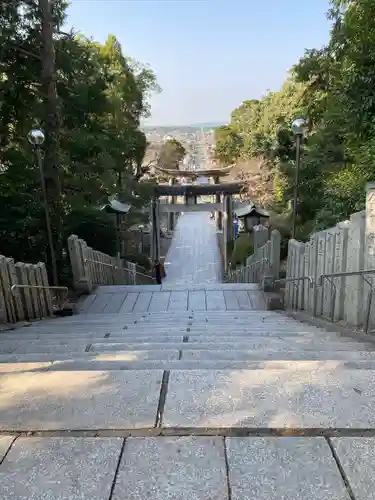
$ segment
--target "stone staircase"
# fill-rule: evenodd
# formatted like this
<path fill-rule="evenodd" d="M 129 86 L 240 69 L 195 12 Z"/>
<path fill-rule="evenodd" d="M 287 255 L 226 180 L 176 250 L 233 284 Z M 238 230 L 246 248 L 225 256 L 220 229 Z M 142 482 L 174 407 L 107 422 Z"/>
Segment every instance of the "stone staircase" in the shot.
<path fill-rule="evenodd" d="M 361 342 L 301 323 L 280 313 L 264 310 L 264 301 L 257 285 L 211 284 L 213 285 L 101 287 L 78 306 L 80 314 L 70 317 L 41 321 L 0 334 L 0 497 L 5 500 L 48 497 L 55 499 L 72 498 L 121 500 L 154 498 L 235 500 L 288 498 L 365 500 L 375 484 L 371 467 L 353 467 L 353 456 L 360 464 L 374 460 L 374 438 L 357 436 L 375 435 L 375 355 L 374 344 Z"/>

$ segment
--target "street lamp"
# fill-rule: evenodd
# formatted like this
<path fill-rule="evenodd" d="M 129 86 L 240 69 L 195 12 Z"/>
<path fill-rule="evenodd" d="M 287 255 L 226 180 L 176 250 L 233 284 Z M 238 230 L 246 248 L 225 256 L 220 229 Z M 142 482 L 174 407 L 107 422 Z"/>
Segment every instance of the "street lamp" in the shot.
<path fill-rule="evenodd" d="M 52 231 L 49 211 L 45 181 L 43 170 L 43 167 L 41 151 L 41 146 L 44 142 L 45 138 L 44 132 L 39 129 L 32 129 L 27 136 L 29 143 L 33 145 L 35 149 L 36 154 L 40 172 L 40 178 L 42 187 L 43 199 L 44 203 L 45 217 L 50 254 L 52 270 L 53 285 L 56 286 L 58 285 L 58 276 L 57 271 L 56 258 L 53 244 Z"/>
<path fill-rule="evenodd" d="M 292 233 L 292 238 L 295 239 L 296 233 L 296 226 L 297 204 L 298 197 L 299 177 L 300 166 L 301 146 L 302 140 L 306 130 L 306 121 L 302 117 L 293 121 L 292 126 L 292 131 L 296 138 L 296 159 L 295 178 L 294 189 L 293 210 Z"/>

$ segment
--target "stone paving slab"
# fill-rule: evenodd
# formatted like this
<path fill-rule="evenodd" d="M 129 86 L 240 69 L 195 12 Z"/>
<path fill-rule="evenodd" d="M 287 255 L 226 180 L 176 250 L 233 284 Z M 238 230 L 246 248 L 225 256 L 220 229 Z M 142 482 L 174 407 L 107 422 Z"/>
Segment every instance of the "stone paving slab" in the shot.
<path fill-rule="evenodd" d="M 231 348 L 230 345 L 226 347 L 217 343 L 211 347 L 207 344 L 184 344 L 180 347 L 174 346 L 182 351 L 182 359 L 187 360 L 260 360 L 288 360 L 292 361 L 303 360 L 349 360 L 375 360 L 375 353 L 363 351 L 341 351 L 337 350 L 331 351 L 326 350 L 308 351 L 289 349 L 272 349 L 260 351 L 254 351 L 248 350 L 245 345 L 240 348 Z"/>
<path fill-rule="evenodd" d="M 331 441 L 341 464 L 348 479 L 356 500 L 375 500 L 375 438 L 366 438 L 362 437 L 358 438 L 342 437 L 344 438 L 332 438 Z"/>
<path fill-rule="evenodd" d="M 260 289 L 260 285 L 256 283 L 213 283 L 199 284 L 199 283 L 183 285 L 171 285 L 164 282 L 161 287 L 161 291 L 176 291 L 185 290 L 189 292 L 200 291 L 259 291 Z"/>
<path fill-rule="evenodd" d="M 81 315 L 91 316 L 97 314 L 106 314 L 121 315 L 135 311 L 161 312 L 162 311 L 175 311 L 179 310 L 184 311 L 214 311 L 218 310 L 225 311 L 234 311 L 258 309 L 265 310 L 265 303 L 263 295 L 260 291 L 248 289 L 222 289 L 218 287 L 214 289 L 194 290 L 188 291 L 183 286 L 176 289 L 173 287 L 164 287 L 161 291 L 147 292 L 107 293 L 103 292 L 94 296 L 94 300 L 86 302 L 78 307 Z M 197 306 L 195 301 L 197 292 L 201 291 L 204 295 L 204 299 Z M 178 294 L 184 294 L 179 297 L 178 303 L 176 300 L 170 300 L 174 295 L 178 296 Z M 191 293 L 192 295 L 192 300 L 188 300 Z M 140 306 L 136 305 L 140 299 Z"/>
<path fill-rule="evenodd" d="M 126 293 L 149 292 L 156 292 L 161 290 L 161 285 L 154 284 L 156 285 L 102 285 L 95 289 L 95 296 L 103 293 Z"/>
<path fill-rule="evenodd" d="M 336 429 L 340 428 L 363 429 L 375 429 L 375 401 L 373 397 L 373 387 L 375 383 L 375 372 L 362 370 L 324 371 L 320 370 L 303 372 L 290 370 L 216 371 L 171 371 L 163 421 L 164 427 L 207 427 L 211 428 L 228 427 L 274 428 L 297 429 L 301 428 Z"/>
<path fill-rule="evenodd" d="M 63 438 L 59 437 L 43 438 L 18 438 L 0 468 L 0 482 L 1 500 L 105 500 L 109 498 L 122 445 L 123 440 L 119 438 Z"/>
<path fill-rule="evenodd" d="M 14 440 L 15 439 L 14 436 L 0 436 L 0 464 L 8 451 Z M 0 489 L 1 487 L 1 480 L 0 482 Z"/>
<path fill-rule="evenodd" d="M 95 360 L 106 360 L 111 359 L 126 360 L 130 361 L 143 360 L 178 360 L 179 356 L 179 350 L 175 349 L 148 350 L 143 349 L 144 350 L 130 351 L 116 351 L 110 354 L 103 354 L 95 355 Z"/>
<path fill-rule="evenodd" d="M 75 352 L 84 352 L 87 346 L 87 343 L 66 343 L 65 345 L 45 344 L 41 342 L 37 344 L 32 344 L 24 343 L 20 345 L 16 345 L 13 343 L 0 345 L 0 354 L 3 355 L 8 354 L 21 355 L 26 354 L 41 353 L 54 355 L 59 353 L 63 353 L 68 351 Z"/>
<path fill-rule="evenodd" d="M 226 442 L 231 490 L 231 500 L 351 500 L 332 455 L 329 447 L 324 438 L 277 437 L 227 438 Z"/>
<path fill-rule="evenodd" d="M 290 370 L 290 361 L 281 360 L 261 361 L 241 360 L 195 360 L 175 359 L 169 360 L 161 359 L 140 359 L 134 360 L 122 359 L 121 355 L 116 354 L 113 356 L 98 356 L 82 358 L 80 357 L 69 359 L 59 360 L 46 364 L 46 366 L 35 370 L 58 370 L 62 371 L 71 370 L 75 371 L 80 370 L 86 371 L 91 370 L 105 371 L 114 370 L 205 370 L 244 370 L 275 369 Z M 352 370 L 356 369 L 361 370 L 375 370 L 375 361 L 357 361 L 335 360 L 328 359 L 317 361 L 305 360 L 293 362 L 293 369 L 302 371 L 311 370 L 340 370 L 347 369 Z M 28 371 L 28 363 L 2 363 L 0 366 L 0 372 L 19 371 Z"/>
<path fill-rule="evenodd" d="M 209 217 L 209 213 L 201 212 L 180 215 L 175 228 L 172 241 L 165 260 L 166 274 L 164 281 L 164 286 L 187 285 L 209 283 L 219 283 L 221 280 L 221 259 L 215 226 Z"/>
<path fill-rule="evenodd" d="M 303 360 L 322 361 L 332 360 L 353 362 L 366 361 L 370 362 L 375 361 L 375 357 L 374 352 L 369 353 L 364 351 L 300 351 L 287 350 L 282 351 L 278 350 L 258 351 L 237 350 L 228 348 L 218 349 L 217 343 L 214 347 L 200 344 L 199 345 L 200 350 L 196 350 L 197 344 L 192 344 L 185 343 L 181 344 L 168 344 L 168 350 L 181 351 L 183 361 L 211 361 L 210 368 L 212 368 L 212 362 L 216 360 L 219 362 L 223 361 L 242 362 L 261 361 L 263 362 L 288 360 L 293 361 Z M 120 360 L 123 354 L 126 359 L 129 353 L 129 349 L 125 351 L 89 352 L 72 352 L 68 351 L 54 354 L 39 353 L 18 355 L 6 355 L 0 356 L 0 363 L 39 363 L 59 361 L 85 360 L 96 359 L 104 359 L 109 360 L 115 358 Z M 141 344 L 133 344 L 131 351 L 149 350 L 154 351 L 163 349 L 164 344 Z"/>
<path fill-rule="evenodd" d="M 32 373 L 13 373 L 0 375 L 0 430 L 18 430 L 101 429 L 146 428 L 154 427 L 161 386 L 162 370 L 153 371 L 123 371 L 99 372 L 79 371 Z"/>
<path fill-rule="evenodd" d="M 112 500 L 168 500 L 210 500 L 228 500 L 225 457 L 224 452 L 224 442 L 222 438 L 208 437 L 193 437 L 159 438 L 127 438 L 119 470 Z"/>
<path fill-rule="evenodd" d="M 10 372 L 10 371 L 14 372 L 33 371 L 44 371 L 52 366 L 52 362 L 40 362 L 8 363 L 10 362 L 2 363 L 0 361 L 0 373 Z"/>

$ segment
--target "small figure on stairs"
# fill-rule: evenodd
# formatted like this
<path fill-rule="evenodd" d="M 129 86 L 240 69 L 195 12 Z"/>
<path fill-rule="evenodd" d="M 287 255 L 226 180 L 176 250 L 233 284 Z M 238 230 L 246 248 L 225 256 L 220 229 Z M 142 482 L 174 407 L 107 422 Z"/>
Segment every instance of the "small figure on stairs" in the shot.
<path fill-rule="evenodd" d="M 154 264 L 155 276 L 157 284 L 161 285 L 162 283 L 162 279 L 166 277 L 164 266 L 158 259 Z"/>

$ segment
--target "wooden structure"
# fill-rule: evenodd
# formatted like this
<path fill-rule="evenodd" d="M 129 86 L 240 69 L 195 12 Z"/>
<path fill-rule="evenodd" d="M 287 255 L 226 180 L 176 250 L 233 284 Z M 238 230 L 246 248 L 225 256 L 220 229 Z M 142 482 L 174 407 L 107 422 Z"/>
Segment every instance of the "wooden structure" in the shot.
<path fill-rule="evenodd" d="M 238 218 L 244 231 L 249 233 L 253 228 L 255 226 L 261 224 L 265 224 L 268 220 L 270 216 L 268 212 L 260 208 L 257 208 L 253 203 L 247 204 L 240 204 L 234 205 L 233 210 L 234 213 Z"/>

